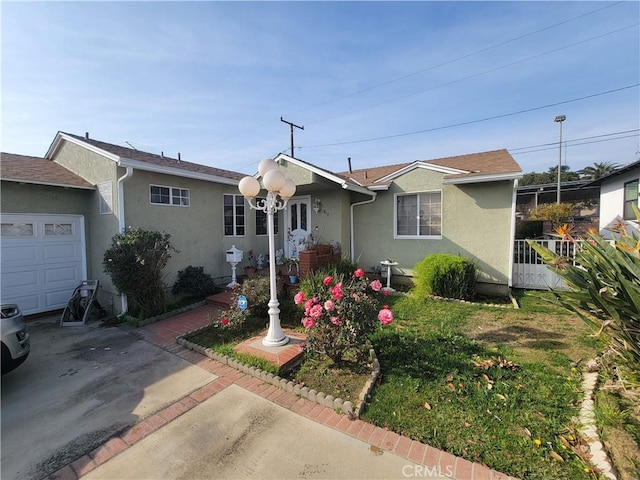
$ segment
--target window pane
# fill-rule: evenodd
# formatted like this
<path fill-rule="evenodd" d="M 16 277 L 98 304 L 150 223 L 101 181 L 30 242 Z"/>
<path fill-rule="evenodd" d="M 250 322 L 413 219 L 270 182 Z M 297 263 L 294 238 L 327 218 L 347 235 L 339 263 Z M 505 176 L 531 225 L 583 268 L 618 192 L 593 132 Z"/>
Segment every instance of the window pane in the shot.
<path fill-rule="evenodd" d="M 151 203 L 164 204 L 169 204 L 169 188 L 165 187 L 153 186 L 153 184 L 150 188 L 151 199 Z"/>
<path fill-rule="evenodd" d="M 291 230 L 295 230 L 298 228 L 297 213 L 297 204 L 293 204 L 290 208 L 290 218 Z"/>
<path fill-rule="evenodd" d="M 300 206 L 300 229 L 303 230 L 308 230 L 307 224 L 308 220 L 307 204 L 305 203 L 301 203 Z"/>
<path fill-rule="evenodd" d="M 420 213 L 419 217 L 420 227 L 420 235 L 428 236 L 429 235 L 441 235 L 441 197 L 440 192 L 428 192 L 419 195 L 420 205 Z"/>
<path fill-rule="evenodd" d="M 396 235 L 417 235 L 417 195 L 403 195 L 397 197 L 396 212 Z"/>
<path fill-rule="evenodd" d="M 633 206 L 634 205 L 638 206 L 638 181 L 633 181 L 624 184 L 624 197 L 623 218 L 626 220 L 635 220 L 636 216 L 634 211 Z"/>
<path fill-rule="evenodd" d="M 1 235 L 4 237 L 30 237 L 34 236 L 34 224 L 18 223 L 1 223 Z"/>

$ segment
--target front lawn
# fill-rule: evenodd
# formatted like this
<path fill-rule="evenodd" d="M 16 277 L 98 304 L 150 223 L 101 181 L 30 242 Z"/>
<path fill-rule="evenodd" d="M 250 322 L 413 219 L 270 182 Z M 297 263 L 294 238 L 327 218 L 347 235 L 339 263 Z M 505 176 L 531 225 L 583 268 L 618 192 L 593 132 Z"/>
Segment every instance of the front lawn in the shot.
<path fill-rule="evenodd" d="M 362 417 L 366 421 L 515 477 L 530 479 L 586 479 L 598 478 L 578 452 L 582 451 L 575 421 L 583 395 L 581 388 L 581 363 L 597 355 L 602 346 L 590 336 L 588 328 L 577 318 L 536 298 L 539 293 L 520 293 L 521 310 L 436 300 L 418 301 L 408 296 L 386 298 L 395 315 L 394 323 L 377 330 L 371 339 L 381 365 L 382 376 Z M 308 359 L 295 374 L 296 380 L 319 391 L 333 387 L 336 391 L 326 393 L 345 398 L 357 394 L 370 374 L 370 369 L 348 371 L 348 364 L 336 366 L 318 359 Z M 231 354 L 235 339 L 216 338 L 217 332 L 202 333 L 189 340 Z M 300 326 L 298 315 L 284 299 L 282 321 L 284 326 Z M 251 329 L 253 333 L 261 322 L 255 322 Z"/>
<path fill-rule="evenodd" d="M 576 318 L 527 296 L 522 310 L 479 306 L 445 301 L 417 301 L 409 297 L 397 297 L 393 302 L 395 328 L 380 329 L 372 339 L 384 374 L 362 419 L 451 453 L 519 478 L 536 479 L 573 479 L 594 478 L 588 466 L 576 453 L 580 448 L 574 420 L 582 398 L 581 377 L 578 361 L 592 358 L 598 350 L 586 327 Z"/>

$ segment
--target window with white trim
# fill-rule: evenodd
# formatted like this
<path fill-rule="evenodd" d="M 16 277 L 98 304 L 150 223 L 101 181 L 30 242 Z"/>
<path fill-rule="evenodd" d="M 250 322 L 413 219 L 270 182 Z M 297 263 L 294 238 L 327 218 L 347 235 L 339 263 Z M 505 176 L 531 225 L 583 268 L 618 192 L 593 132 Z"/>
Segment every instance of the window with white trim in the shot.
<path fill-rule="evenodd" d="M 624 185 L 624 197 L 623 218 L 626 220 L 636 220 L 636 216 L 633 207 L 634 204 L 638 208 L 639 184 L 638 180 L 633 181 L 627 182 Z"/>
<path fill-rule="evenodd" d="M 256 210 L 255 223 L 256 235 L 268 235 L 267 215 L 264 211 L 260 210 Z M 274 234 L 278 234 L 278 214 L 276 211 L 274 214 Z M 267 199 L 256 197 L 256 204 L 266 200 Z"/>
<path fill-rule="evenodd" d="M 223 206 L 224 210 L 223 214 L 224 220 L 224 232 L 225 236 L 241 236 L 245 235 L 245 210 L 244 197 L 241 195 L 229 195 L 225 194 L 223 197 Z"/>
<path fill-rule="evenodd" d="M 395 236 L 399 238 L 442 238 L 442 195 L 441 191 L 434 191 L 432 192 L 424 192 L 413 194 L 397 194 L 395 208 Z"/>
<path fill-rule="evenodd" d="M 166 205 L 181 206 L 190 207 L 190 190 L 177 187 L 160 186 L 156 185 L 150 185 L 150 203 L 153 204 Z"/>

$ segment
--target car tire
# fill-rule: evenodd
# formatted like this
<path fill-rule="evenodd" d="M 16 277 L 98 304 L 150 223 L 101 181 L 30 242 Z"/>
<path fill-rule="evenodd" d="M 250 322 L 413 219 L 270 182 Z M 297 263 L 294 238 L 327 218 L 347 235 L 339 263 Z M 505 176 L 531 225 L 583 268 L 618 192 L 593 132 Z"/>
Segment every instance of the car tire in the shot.
<path fill-rule="evenodd" d="M 1 359 L 2 363 L 1 370 L 1 374 L 3 375 L 10 372 L 16 368 L 24 362 L 29 355 L 25 355 L 17 359 L 13 359 L 7 346 L 3 342 L 1 345 Z"/>

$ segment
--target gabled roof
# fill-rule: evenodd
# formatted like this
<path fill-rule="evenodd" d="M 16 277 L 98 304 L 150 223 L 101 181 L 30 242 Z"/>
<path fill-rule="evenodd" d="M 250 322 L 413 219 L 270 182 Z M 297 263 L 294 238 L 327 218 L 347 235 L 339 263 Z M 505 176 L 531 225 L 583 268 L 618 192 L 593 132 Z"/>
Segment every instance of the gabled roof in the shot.
<path fill-rule="evenodd" d="M 71 188 L 88 189 L 96 189 L 93 185 L 64 167 L 50 160 L 38 157 L 29 156 L 6 153 L 1 153 L 0 163 L 0 178 L 5 181 L 55 186 Z"/>
<path fill-rule="evenodd" d="M 422 160 L 406 163 L 342 172 L 339 175 L 360 185 L 373 189 L 386 189 L 393 179 L 416 168 L 424 168 L 444 173 L 444 183 L 472 183 L 514 179 L 522 177 L 522 169 L 506 149 L 429 160 Z"/>
<path fill-rule="evenodd" d="M 345 178 L 344 177 L 312 164 L 282 153 L 275 157 L 275 161 L 278 162 L 284 160 L 314 173 L 341 186 L 343 189 L 363 193 L 368 195 L 372 195 L 372 192 L 357 183 Z"/>
<path fill-rule="evenodd" d="M 52 158 L 65 140 L 80 145 L 115 161 L 119 166 L 130 167 L 174 175 L 235 185 L 245 175 L 232 171 L 198 164 L 161 155 L 146 152 L 88 138 L 64 132 L 58 132 L 45 157 Z"/>

